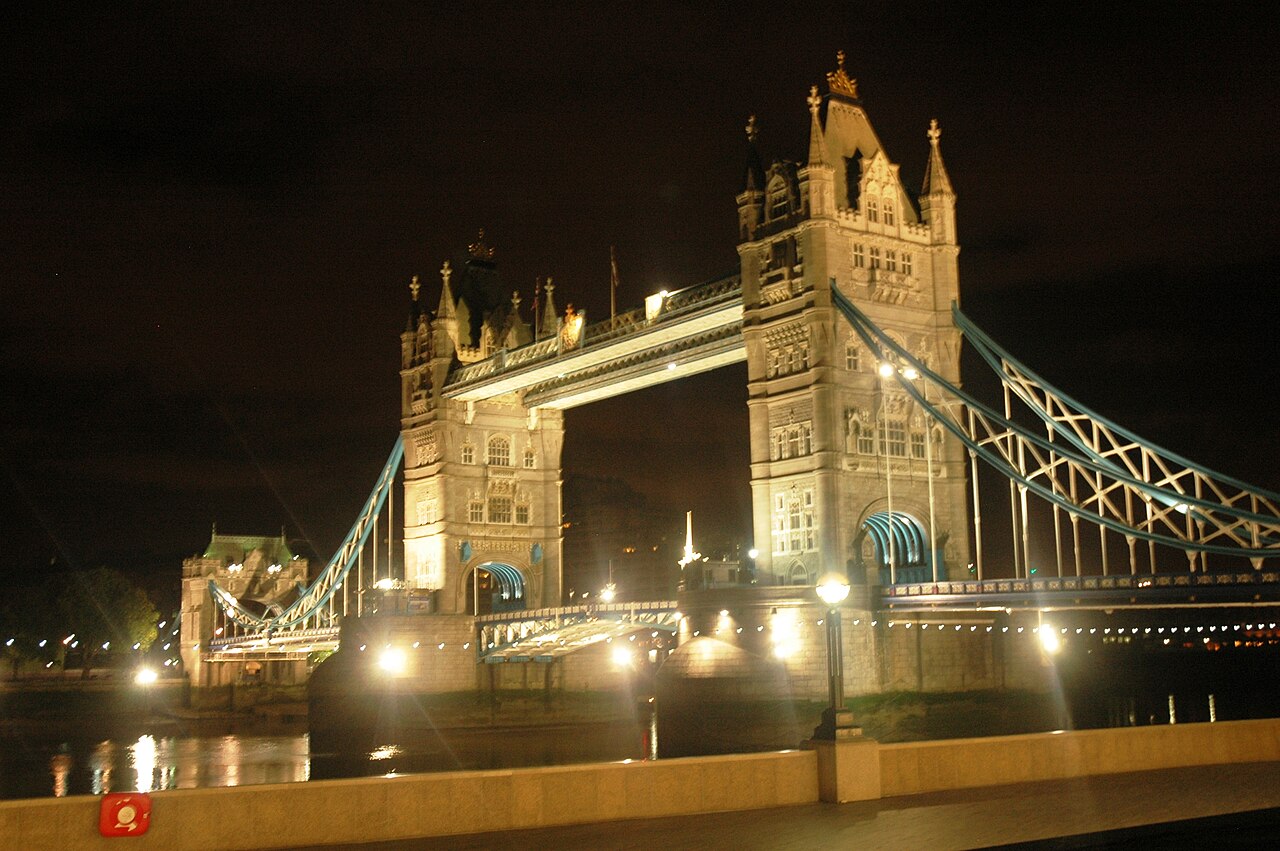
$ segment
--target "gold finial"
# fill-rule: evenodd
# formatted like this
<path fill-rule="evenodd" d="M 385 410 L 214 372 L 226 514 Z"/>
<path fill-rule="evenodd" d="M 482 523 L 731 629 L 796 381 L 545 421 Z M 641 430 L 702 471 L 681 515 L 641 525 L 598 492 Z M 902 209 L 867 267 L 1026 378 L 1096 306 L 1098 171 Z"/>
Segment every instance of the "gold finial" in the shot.
<path fill-rule="evenodd" d="M 550 295 L 554 290 L 553 278 L 549 275 L 546 279 L 546 283 L 544 288 L 550 297 Z"/>
<path fill-rule="evenodd" d="M 518 314 L 521 299 L 518 290 L 512 292 L 512 311 Z"/>
<path fill-rule="evenodd" d="M 941 131 L 936 119 L 931 119 L 929 129 L 927 132 L 928 137 L 932 145 L 937 146 L 939 142 Z"/>
<path fill-rule="evenodd" d="M 412 300 L 416 302 L 418 299 L 420 289 L 419 276 L 413 275 L 410 285 L 410 288 Z"/>
<path fill-rule="evenodd" d="M 810 86 L 810 92 L 807 101 L 811 114 L 816 117 L 821 104 L 821 99 L 818 94 L 818 90 L 816 85 Z"/>
<path fill-rule="evenodd" d="M 849 77 L 845 69 L 845 52 L 841 50 L 837 52 L 837 71 L 827 73 L 826 77 L 829 91 L 833 93 L 843 95 L 853 99 L 858 99 L 856 80 Z"/>
<path fill-rule="evenodd" d="M 448 260 L 445 260 L 440 270 L 444 284 L 446 288 L 449 286 L 452 272 L 451 265 Z"/>
<path fill-rule="evenodd" d="M 753 114 L 749 116 L 745 129 L 747 137 L 749 142 L 755 142 L 758 135 L 757 121 L 756 116 Z"/>
<path fill-rule="evenodd" d="M 492 260 L 494 256 L 494 249 L 484 242 L 485 231 L 482 227 L 478 232 L 478 237 L 476 242 L 469 245 L 469 253 L 473 258 L 485 260 Z"/>

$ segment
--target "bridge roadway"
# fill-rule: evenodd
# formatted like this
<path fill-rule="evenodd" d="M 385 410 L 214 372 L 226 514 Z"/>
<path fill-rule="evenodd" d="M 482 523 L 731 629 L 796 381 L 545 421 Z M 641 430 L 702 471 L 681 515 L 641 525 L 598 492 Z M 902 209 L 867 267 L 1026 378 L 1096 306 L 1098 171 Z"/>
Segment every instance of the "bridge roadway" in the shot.
<path fill-rule="evenodd" d="M 1280 606 L 1280 571 L 1245 571 L 1230 573 L 1147 574 L 901 583 L 882 587 L 879 607 L 883 612 L 907 615 L 952 615 L 988 611 L 1112 611 L 1158 609 L 1184 610 Z M 675 632 L 676 600 L 574 606 L 484 615 L 477 620 L 479 660 L 490 663 L 536 661 L 548 662 L 596 643 L 645 631 Z M 338 631 L 334 628 L 281 632 L 271 636 L 256 633 L 210 642 L 210 652 L 224 660 L 303 658 L 312 651 L 337 649 Z"/>
<path fill-rule="evenodd" d="M 1022 848 L 1268 847 L 1280 833 L 1280 761 L 1172 769 L 925 794 L 846 804 L 807 804 L 790 807 L 618 822 L 605 822 L 549 828 L 335 846 L 366 851 L 515 848 L 612 849 L 635 851 L 734 848 L 744 851 L 806 851 L 817 848 L 897 849 L 967 849 L 1017 845 Z"/>

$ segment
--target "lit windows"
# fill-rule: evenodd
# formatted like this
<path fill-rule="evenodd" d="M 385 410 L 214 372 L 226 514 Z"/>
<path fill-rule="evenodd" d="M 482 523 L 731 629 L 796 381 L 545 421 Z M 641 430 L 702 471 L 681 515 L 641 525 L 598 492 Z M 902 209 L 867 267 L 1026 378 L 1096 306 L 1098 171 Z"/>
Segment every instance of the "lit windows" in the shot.
<path fill-rule="evenodd" d="M 859 342 L 855 340 L 849 340 L 846 345 L 845 356 L 845 366 L 848 371 L 861 371 L 862 367 L 862 348 Z"/>
<path fill-rule="evenodd" d="M 513 503 L 510 496 L 500 495 L 490 495 L 488 502 L 488 521 L 492 524 L 511 524 L 513 517 Z"/>
<path fill-rule="evenodd" d="M 771 378 L 795 373 L 810 368 L 808 341 L 798 341 L 788 345 L 770 349 L 767 370 L 767 377 Z"/>
<path fill-rule="evenodd" d="M 771 460 L 781 460 L 810 454 L 812 450 L 812 422 L 806 421 L 773 428 L 771 434 Z"/>
<path fill-rule="evenodd" d="M 816 526 L 813 488 L 799 488 L 794 486 L 786 493 L 775 494 L 772 519 L 773 549 L 775 554 L 798 553 L 816 550 Z"/>
<path fill-rule="evenodd" d="M 489 441 L 487 447 L 487 463 L 491 466 L 500 466 L 504 467 L 511 466 L 510 442 L 506 437 L 494 436 Z"/>

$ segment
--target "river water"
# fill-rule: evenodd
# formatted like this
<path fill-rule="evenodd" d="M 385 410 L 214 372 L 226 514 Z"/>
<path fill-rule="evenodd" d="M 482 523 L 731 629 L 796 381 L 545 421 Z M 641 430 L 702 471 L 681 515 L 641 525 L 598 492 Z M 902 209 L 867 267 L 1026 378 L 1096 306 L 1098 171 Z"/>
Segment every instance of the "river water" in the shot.
<path fill-rule="evenodd" d="M 98 723 L 91 717 L 75 723 L 62 722 L 53 727 L 26 724 L 0 732 L 0 799 L 296 782 L 324 778 L 384 775 L 431 771 L 468 770 L 652 758 L 656 744 L 651 733 L 640 723 L 616 722 L 529 728 L 486 728 L 451 730 L 408 745 L 388 741 L 369 751 L 348 754 L 312 753 L 308 733 L 276 724 L 268 731 L 242 725 L 233 730 L 195 730 L 178 728 L 168 720 L 127 725 Z"/>

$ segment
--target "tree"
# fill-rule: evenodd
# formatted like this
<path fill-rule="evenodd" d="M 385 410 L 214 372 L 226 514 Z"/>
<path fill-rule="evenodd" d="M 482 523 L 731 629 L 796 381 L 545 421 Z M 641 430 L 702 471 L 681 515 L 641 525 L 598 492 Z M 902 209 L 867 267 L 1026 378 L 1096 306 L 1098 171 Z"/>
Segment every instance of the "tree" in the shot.
<path fill-rule="evenodd" d="M 67 573 L 54 579 L 56 605 L 63 629 L 69 634 L 74 634 L 82 649 L 82 676 L 87 677 L 95 659 L 105 652 L 129 650 L 136 643 L 144 653 L 157 638 L 159 614 L 145 593 L 122 574 L 109 568 L 97 568 L 92 570 Z"/>

